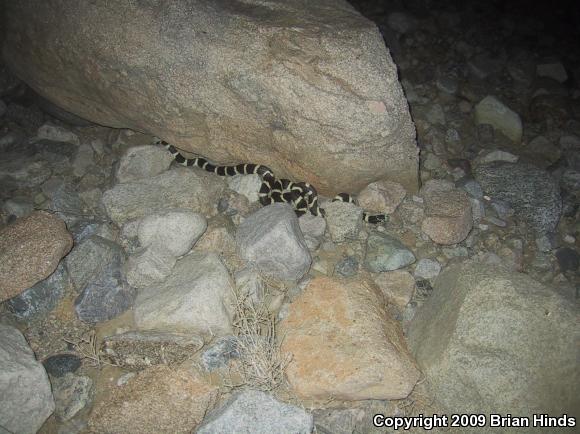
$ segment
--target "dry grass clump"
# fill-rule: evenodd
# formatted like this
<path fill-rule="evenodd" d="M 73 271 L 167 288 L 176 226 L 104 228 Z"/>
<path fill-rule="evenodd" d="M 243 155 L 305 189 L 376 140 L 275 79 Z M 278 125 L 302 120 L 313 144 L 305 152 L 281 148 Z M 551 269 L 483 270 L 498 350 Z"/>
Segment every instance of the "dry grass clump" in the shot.
<path fill-rule="evenodd" d="M 267 296 L 263 297 L 259 302 L 252 300 L 251 294 L 246 291 L 235 289 L 233 299 L 234 319 L 233 323 L 237 338 L 237 349 L 240 356 L 237 370 L 243 381 L 244 385 L 267 392 L 278 389 L 285 381 L 285 371 L 290 361 L 290 357 L 286 357 L 281 354 L 276 337 L 276 318 L 268 309 L 266 302 Z"/>

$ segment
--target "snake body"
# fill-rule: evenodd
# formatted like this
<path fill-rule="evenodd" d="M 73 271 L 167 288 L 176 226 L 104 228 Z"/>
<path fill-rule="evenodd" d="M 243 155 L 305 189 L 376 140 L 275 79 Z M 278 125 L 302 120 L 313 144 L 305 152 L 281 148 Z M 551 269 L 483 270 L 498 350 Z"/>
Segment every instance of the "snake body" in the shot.
<path fill-rule="evenodd" d="M 291 204 L 297 215 L 301 216 L 309 212 L 314 215 L 324 217 L 326 212 L 318 205 L 318 195 L 316 190 L 311 184 L 304 182 L 294 182 L 290 180 L 276 178 L 272 170 L 264 165 L 250 163 L 227 166 L 214 165 L 204 158 L 199 157 L 193 158 L 186 158 L 172 145 L 158 138 L 154 143 L 165 147 L 171 154 L 176 162 L 184 166 L 194 166 L 216 174 L 220 176 L 227 176 L 257 174 L 262 181 L 258 195 L 260 203 L 264 206 L 279 202 Z M 363 220 L 369 223 L 377 224 L 386 221 L 386 214 L 370 214 L 363 211 Z M 353 197 L 346 193 L 339 193 L 332 201 L 356 203 Z"/>

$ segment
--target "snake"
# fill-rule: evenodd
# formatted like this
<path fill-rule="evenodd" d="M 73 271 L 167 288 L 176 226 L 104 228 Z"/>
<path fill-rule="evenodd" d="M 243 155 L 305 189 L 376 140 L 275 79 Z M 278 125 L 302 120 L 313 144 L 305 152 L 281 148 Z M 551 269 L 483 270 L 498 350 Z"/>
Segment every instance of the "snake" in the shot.
<path fill-rule="evenodd" d="M 194 166 L 220 176 L 228 176 L 256 174 L 260 177 L 262 182 L 258 194 L 258 198 L 261 205 L 265 206 L 275 203 L 287 203 L 291 205 L 298 217 L 308 213 L 315 216 L 326 217 L 326 212 L 318 205 L 318 194 L 314 186 L 306 182 L 296 182 L 282 178 L 277 178 L 269 167 L 261 164 L 245 163 L 234 165 L 215 165 L 203 157 L 188 158 L 181 154 L 178 149 L 164 140 L 156 138 L 153 143 L 166 148 L 178 164 L 188 167 Z M 362 218 L 366 223 L 377 224 L 387 221 L 386 214 L 371 214 L 363 210 Z M 333 201 L 352 203 L 356 205 L 356 201 L 349 193 L 340 193 L 334 197 Z"/>

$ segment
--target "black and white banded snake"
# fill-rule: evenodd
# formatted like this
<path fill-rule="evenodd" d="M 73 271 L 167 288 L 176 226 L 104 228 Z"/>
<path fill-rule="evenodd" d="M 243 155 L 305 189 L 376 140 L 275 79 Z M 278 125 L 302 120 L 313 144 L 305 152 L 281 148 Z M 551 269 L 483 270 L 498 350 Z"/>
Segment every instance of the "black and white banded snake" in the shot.
<path fill-rule="evenodd" d="M 261 177 L 262 183 L 258 194 L 260 203 L 264 206 L 278 202 L 291 204 L 296 214 L 300 216 L 309 212 L 314 215 L 324 217 L 326 212 L 318 205 L 318 195 L 316 189 L 307 182 L 294 182 L 287 179 L 277 179 L 269 167 L 257 164 L 241 164 L 230 166 L 221 166 L 215 165 L 203 158 L 186 158 L 172 145 L 158 138 L 153 143 L 165 147 L 171 154 L 176 162 L 184 166 L 194 166 L 216 174 L 220 176 L 227 176 L 255 174 Z M 376 224 L 386 221 L 386 214 L 370 214 L 363 211 L 363 220 L 369 223 Z M 353 197 L 346 193 L 339 193 L 332 201 L 356 203 Z"/>

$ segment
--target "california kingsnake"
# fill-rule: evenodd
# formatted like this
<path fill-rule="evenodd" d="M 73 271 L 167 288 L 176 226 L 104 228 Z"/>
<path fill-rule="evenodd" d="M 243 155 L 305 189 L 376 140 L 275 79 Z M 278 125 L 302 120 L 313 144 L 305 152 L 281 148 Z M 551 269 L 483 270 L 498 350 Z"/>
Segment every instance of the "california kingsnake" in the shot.
<path fill-rule="evenodd" d="M 318 195 L 316 189 L 307 182 L 293 182 L 287 179 L 277 179 L 270 168 L 264 165 L 250 164 L 240 164 L 233 166 L 217 166 L 202 158 L 186 158 L 173 146 L 162 140 L 156 139 L 154 143 L 165 147 L 171 154 L 176 162 L 184 166 L 195 166 L 216 174 L 220 176 L 233 176 L 239 174 L 258 174 L 263 181 L 258 194 L 260 203 L 265 206 L 277 202 L 288 203 L 292 205 L 297 215 L 300 216 L 308 212 L 316 216 L 325 217 L 325 212 L 318 204 Z M 386 214 L 377 214 L 373 215 L 363 212 L 363 220 L 369 223 L 377 224 L 386 220 Z M 356 203 L 348 193 L 339 193 L 332 201 Z"/>

